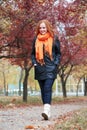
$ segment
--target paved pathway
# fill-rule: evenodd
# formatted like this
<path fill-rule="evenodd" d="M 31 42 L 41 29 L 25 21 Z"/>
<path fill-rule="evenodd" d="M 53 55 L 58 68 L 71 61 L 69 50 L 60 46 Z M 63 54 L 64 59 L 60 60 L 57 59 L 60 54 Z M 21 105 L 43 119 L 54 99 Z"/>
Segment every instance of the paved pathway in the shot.
<path fill-rule="evenodd" d="M 9 107 L 6 111 L 6 109 L 1 109 L 0 112 L 0 130 L 25 130 L 25 126 L 32 125 L 36 128 L 33 130 L 43 130 L 42 127 L 45 128 L 49 125 L 50 125 L 54 124 L 56 119 L 61 115 L 66 114 L 68 112 L 80 109 L 81 108 L 87 108 L 87 102 L 82 102 L 80 103 L 74 103 L 64 104 L 52 105 L 51 112 L 52 110 L 52 116 L 50 120 L 48 121 L 46 121 L 42 120 L 41 114 L 43 110 L 43 107 L 41 106 L 26 107 L 22 108 L 21 106 L 21 108 L 17 108 L 15 107 L 11 109 Z"/>

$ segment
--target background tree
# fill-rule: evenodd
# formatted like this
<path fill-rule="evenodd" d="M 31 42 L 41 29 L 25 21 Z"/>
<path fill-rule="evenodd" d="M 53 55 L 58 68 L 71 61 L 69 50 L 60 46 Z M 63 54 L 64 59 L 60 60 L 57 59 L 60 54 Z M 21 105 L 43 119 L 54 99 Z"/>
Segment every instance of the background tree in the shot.
<path fill-rule="evenodd" d="M 23 84 L 24 88 L 23 92 L 23 100 L 26 101 L 27 99 L 27 83 L 29 72 L 32 66 L 31 67 L 31 62 L 29 62 L 30 59 L 31 47 L 32 49 L 31 42 L 33 38 L 34 31 L 34 27 L 37 21 L 43 18 L 47 18 L 48 14 L 47 13 L 49 12 L 50 17 L 52 15 L 50 11 L 53 8 L 51 8 L 53 3 L 52 2 L 52 1 L 33 1 L 33 3 L 30 1 L 20 1 L 22 2 L 14 1 L 12 4 L 9 0 L 4 3 L 4 6 L 2 6 L 3 10 L 3 12 L 5 11 L 5 7 L 7 7 L 7 10 L 5 14 L 4 12 L 3 15 L 9 14 L 7 15 L 10 19 L 10 32 L 8 36 L 8 40 L 5 42 L 4 43 L 5 47 L 4 45 L 6 55 L 1 56 L 4 57 L 8 57 L 12 63 L 12 64 L 16 64 L 22 66 L 25 71 L 25 75 Z M 45 12 L 47 8 L 49 11 Z M 37 17 L 38 14 L 41 17 Z M 40 14 L 37 13 L 41 12 L 40 13 Z M 40 11 L 41 9 L 42 11 Z M 43 10 L 42 9 L 43 7 Z M 4 49 L 3 50 L 4 52 Z"/>
<path fill-rule="evenodd" d="M 20 68 L 19 70 L 18 66 L 12 66 L 9 62 L 9 61 L 5 59 L 6 60 L 2 59 L 0 61 L 0 86 L 3 91 L 4 91 L 4 95 L 7 96 L 8 94 L 8 92 L 9 86 L 14 84 L 16 87 L 17 89 L 19 81 Z"/>
<path fill-rule="evenodd" d="M 63 90 L 63 96 L 66 97 L 66 89 L 65 85 L 68 77 L 69 76 L 72 69 L 75 64 L 73 59 L 78 51 L 80 51 L 81 46 L 79 43 L 77 46 L 78 41 L 73 42 L 71 39 L 75 37 L 79 32 L 84 25 L 83 22 L 86 10 L 86 1 L 85 3 L 78 0 L 74 1 L 74 3 L 70 3 L 70 5 L 67 1 L 63 0 L 58 2 L 60 3 L 56 4 L 53 0 L 45 0 L 47 1 L 41 0 L 34 1 L 29 0 L 25 0 L 17 1 L 19 0 L 9 1 L 10 0 L 5 1 L 3 0 L 4 2 L 0 8 L 0 11 L 1 9 L 3 15 L 1 16 L 9 18 L 10 22 L 10 29 L 9 27 L 10 33 L 7 34 L 9 35 L 4 35 L 5 39 L 5 41 L 1 40 L 0 43 L 1 47 L 0 48 L 1 55 L 0 58 L 6 57 L 4 58 L 9 58 L 9 59 L 12 63 L 13 64 L 18 65 L 24 69 L 25 73 L 25 75 L 23 85 L 23 100 L 27 102 L 27 84 L 28 80 L 29 72 L 32 66 L 31 64 L 30 57 L 32 45 L 32 40 L 35 34 L 34 32 L 36 23 L 41 19 L 48 19 L 53 25 L 54 29 L 60 40 L 61 44 L 62 55 L 62 59 L 61 63 L 59 67 Z"/>
<path fill-rule="evenodd" d="M 86 6 L 87 4 L 83 2 L 82 4 L 82 2 L 77 0 L 78 1 L 74 1 L 74 3 L 67 4 L 67 2 L 62 0 L 61 2 L 60 0 L 58 6 L 55 7 L 56 17 L 57 15 L 56 20 L 58 22 L 56 22 L 58 26 L 59 34 L 61 37 L 60 36 L 61 42 L 62 58 L 61 63 L 59 67 L 59 75 L 61 79 L 62 85 L 63 95 L 64 97 L 68 96 L 66 94 L 66 84 L 67 78 L 68 78 L 70 74 L 73 69 L 74 66 L 78 64 L 83 62 L 83 60 L 82 60 L 85 55 L 86 57 L 85 52 L 83 55 L 82 50 L 83 45 L 82 44 L 84 43 L 84 39 L 75 40 L 75 36 L 76 38 L 77 34 L 80 34 L 81 30 L 85 27 L 84 20 L 84 18 L 87 6 Z M 86 61 L 86 58 L 85 59 Z"/>
<path fill-rule="evenodd" d="M 87 67 L 84 62 L 84 64 L 80 64 L 80 65 L 75 66 L 75 68 L 74 68 L 72 75 L 73 75 L 74 78 L 76 80 L 79 82 L 77 83 L 77 96 L 78 96 L 79 84 L 81 82 L 82 79 L 84 84 L 84 96 L 87 96 L 87 86 L 86 86 L 87 78 L 86 77 L 87 76 Z M 86 64 L 87 64 L 87 63 Z"/>

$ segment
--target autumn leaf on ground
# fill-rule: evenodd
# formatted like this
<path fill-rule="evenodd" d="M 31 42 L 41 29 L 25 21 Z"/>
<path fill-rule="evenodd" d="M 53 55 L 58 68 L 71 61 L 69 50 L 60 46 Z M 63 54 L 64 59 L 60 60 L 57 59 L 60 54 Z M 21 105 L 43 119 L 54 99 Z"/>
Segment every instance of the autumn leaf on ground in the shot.
<path fill-rule="evenodd" d="M 25 129 L 34 129 L 34 126 L 30 125 L 26 126 L 25 125 Z"/>

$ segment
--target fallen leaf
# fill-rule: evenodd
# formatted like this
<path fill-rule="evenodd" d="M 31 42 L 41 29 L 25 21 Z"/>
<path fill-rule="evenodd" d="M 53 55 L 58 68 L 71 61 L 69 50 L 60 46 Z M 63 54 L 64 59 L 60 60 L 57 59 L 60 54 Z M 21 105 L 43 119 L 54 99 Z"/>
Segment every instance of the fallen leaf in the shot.
<path fill-rule="evenodd" d="M 26 126 L 25 125 L 25 129 L 34 129 L 34 126 L 30 125 Z"/>

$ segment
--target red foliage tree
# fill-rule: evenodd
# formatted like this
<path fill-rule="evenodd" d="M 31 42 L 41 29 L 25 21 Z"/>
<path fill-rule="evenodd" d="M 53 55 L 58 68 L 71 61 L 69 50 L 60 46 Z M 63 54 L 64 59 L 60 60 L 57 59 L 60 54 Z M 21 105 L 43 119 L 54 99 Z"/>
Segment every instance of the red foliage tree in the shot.
<path fill-rule="evenodd" d="M 35 30 L 35 26 L 38 21 L 42 19 L 48 19 L 52 23 L 56 33 L 57 34 L 59 38 L 61 43 L 62 57 L 61 63 L 59 67 L 59 74 L 61 78 L 63 90 L 63 96 L 66 97 L 66 81 L 74 65 L 75 59 L 74 61 L 75 56 L 78 52 L 79 51 L 80 53 L 80 49 L 81 47 L 76 42 L 72 42 L 71 39 L 72 38 L 77 35 L 83 26 L 83 22 L 85 11 L 87 6 L 82 2 L 79 0 L 77 0 L 73 3 L 69 3 L 64 0 L 60 0 L 58 4 L 55 3 L 54 0 L 45 0 L 47 1 L 41 0 L 32 0 L 34 1 L 28 0 L 24 0 L 20 1 L 16 0 L 15 3 L 14 8 L 9 8 L 11 9 L 6 12 L 4 7 L 4 14 L 2 15 L 9 17 L 11 22 L 10 34 L 9 34 L 7 42 L 4 44 L 6 45 L 5 48 L 7 48 L 6 53 L 12 63 L 12 64 L 16 64 L 19 65 L 24 68 L 25 72 L 25 76 L 23 86 L 24 89 L 23 98 L 24 101 L 27 101 L 27 82 L 30 68 L 32 67 L 30 60 L 30 57 L 32 45 L 32 40 L 35 34 L 34 32 Z M 6 2 L 5 6 L 11 7 L 10 6 L 12 5 L 7 2 Z M 70 67 L 69 71 L 66 74 L 66 69 L 68 68 Z"/>
<path fill-rule="evenodd" d="M 59 67 L 59 75 L 61 79 L 63 94 L 64 97 L 66 97 L 66 83 L 67 79 L 69 76 L 71 72 L 75 66 L 84 63 L 86 60 L 86 58 L 83 58 L 86 56 L 84 52 L 84 47 L 86 53 L 87 48 L 82 45 L 84 41 L 84 39 L 80 40 L 81 39 L 74 40 L 74 37 L 76 37 L 79 33 L 80 35 L 80 31 L 84 29 L 85 26 L 84 21 L 85 12 L 87 8 L 86 3 L 86 1 L 82 2 L 79 0 L 77 0 L 72 3 L 68 4 L 69 3 L 63 0 L 61 2 L 60 0 L 58 6 L 56 5 L 55 9 L 56 17 L 56 19 L 55 17 L 58 27 L 58 28 L 60 31 L 59 33 L 61 44 L 62 57 L 60 66 Z M 71 40 L 72 38 L 73 40 Z"/>

